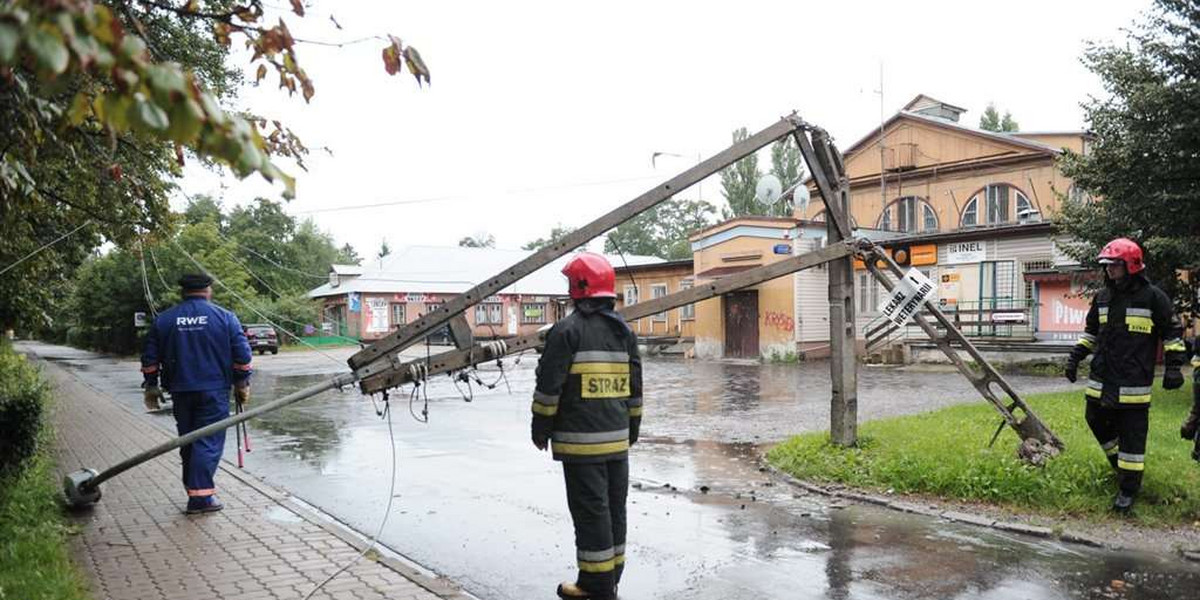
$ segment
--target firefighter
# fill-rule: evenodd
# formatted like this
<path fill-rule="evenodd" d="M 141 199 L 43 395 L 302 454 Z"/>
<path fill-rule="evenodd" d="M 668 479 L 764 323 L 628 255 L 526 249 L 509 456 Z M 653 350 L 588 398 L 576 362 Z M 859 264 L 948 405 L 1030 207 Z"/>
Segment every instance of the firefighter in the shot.
<path fill-rule="evenodd" d="M 1142 484 L 1151 393 L 1159 340 L 1163 342 L 1165 370 L 1163 377 L 1163 389 L 1177 389 L 1184 383 L 1181 369 L 1185 355 L 1181 324 L 1167 295 L 1145 278 L 1142 250 L 1136 243 L 1126 238 L 1117 238 L 1107 244 L 1097 258 L 1104 268 L 1105 285 L 1094 298 L 1087 316 L 1085 331 L 1071 353 L 1066 370 L 1067 379 L 1075 383 L 1079 362 L 1093 352 L 1086 392 L 1086 421 L 1118 476 L 1118 491 L 1112 508 L 1119 513 L 1128 513 Z"/>
<path fill-rule="evenodd" d="M 1200 462 L 1200 348 L 1194 348 L 1195 354 L 1192 359 L 1193 373 L 1193 406 L 1181 425 L 1180 434 L 1183 439 L 1193 443 L 1192 458 Z"/>
<path fill-rule="evenodd" d="M 159 409 L 163 398 L 160 383 L 171 393 L 178 433 L 182 435 L 228 417 L 231 385 L 237 401 L 244 404 L 250 400 L 251 351 L 238 318 L 231 312 L 211 302 L 211 277 L 203 274 L 188 274 L 179 279 L 183 298 L 181 303 L 158 315 L 146 336 L 141 359 L 145 405 L 148 411 Z M 188 497 L 186 512 L 192 514 L 220 511 L 223 507 L 215 495 L 214 476 L 223 452 L 225 432 L 221 431 L 181 447 L 182 478 Z"/>
<path fill-rule="evenodd" d="M 607 260 L 600 255 L 583 252 L 572 258 L 561 272 L 567 277 L 575 311 L 551 327 L 537 368 L 532 407 L 532 442 L 540 450 L 552 449 L 553 459 L 562 462 L 568 505 L 574 525 L 578 572 L 576 581 L 561 584 L 556 591 L 561 598 L 603 600 L 613 599 L 625 564 L 626 502 L 629 475 L 628 450 L 637 441 L 642 412 L 642 378 L 636 336 L 615 309 L 615 272 Z"/>

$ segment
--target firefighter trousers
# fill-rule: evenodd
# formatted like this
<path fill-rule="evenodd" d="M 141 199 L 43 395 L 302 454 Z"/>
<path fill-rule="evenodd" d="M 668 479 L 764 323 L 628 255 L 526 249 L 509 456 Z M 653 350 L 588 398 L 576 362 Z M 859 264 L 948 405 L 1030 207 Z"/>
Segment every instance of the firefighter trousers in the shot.
<path fill-rule="evenodd" d="M 629 465 L 627 457 L 617 460 L 593 463 L 563 463 L 564 476 L 569 510 L 574 524 L 578 570 L 577 585 L 589 593 L 601 597 L 608 597 L 620 580 L 625 561 L 626 519 L 626 500 L 628 487 Z"/>
<path fill-rule="evenodd" d="M 1117 471 L 1119 490 L 1129 495 L 1135 495 L 1140 489 L 1142 483 L 1148 426 L 1149 407 L 1127 408 L 1104 407 L 1100 402 L 1088 399 L 1085 417 L 1090 428 L 1113 468 Z"/>
<path fill-rule="evenodd" d="M 189 497 L 202 497 L 215 495 L 214 477 L 222 456 L 225 442 L 225 430 L 203 437 L 190 444 L 180 447 L 183 483 Z M 204 391 L 172 393 L 173 409 L 178 433 L 182 435 L 229 417 L 229 389 Z"/>

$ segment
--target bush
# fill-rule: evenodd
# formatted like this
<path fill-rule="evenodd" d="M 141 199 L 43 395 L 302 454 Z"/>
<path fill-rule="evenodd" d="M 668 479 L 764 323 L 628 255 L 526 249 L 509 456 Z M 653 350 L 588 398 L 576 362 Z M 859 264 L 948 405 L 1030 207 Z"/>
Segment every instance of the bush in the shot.
<path fill-rule="evenodd" d="M 0 344 L 0 476 L 13 474 L 36 453 L 44 406 L 49 393 L 46 385 L 41 379 L 38 369 L 26 361 L 24 356 L 17 354 L 6 341 Z"/>

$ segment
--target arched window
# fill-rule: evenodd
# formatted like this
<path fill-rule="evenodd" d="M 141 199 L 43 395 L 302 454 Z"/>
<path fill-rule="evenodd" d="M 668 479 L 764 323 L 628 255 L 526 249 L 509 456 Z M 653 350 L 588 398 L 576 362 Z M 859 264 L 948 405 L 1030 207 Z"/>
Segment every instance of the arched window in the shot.
<path fill-rule="evenodd" d="M 877 227 L 882 230 L 912 233 L 921 233 L 936 232 L 939 228 L 938 218 L 935 210 L 924 200 L 915 196 L 906 196 L 892 201 L 880 215 Z"/>
<path fill-rule="evenodd" d="M 1022 222 L 1035 218 L 1037 211 L 1035 206 L 1024 193 L 1015 187 L 1007 184 L 991 184 L 986 186 L 970 198 L 964 206 L 960 218 L 960 227 L 967 227 Z"/>

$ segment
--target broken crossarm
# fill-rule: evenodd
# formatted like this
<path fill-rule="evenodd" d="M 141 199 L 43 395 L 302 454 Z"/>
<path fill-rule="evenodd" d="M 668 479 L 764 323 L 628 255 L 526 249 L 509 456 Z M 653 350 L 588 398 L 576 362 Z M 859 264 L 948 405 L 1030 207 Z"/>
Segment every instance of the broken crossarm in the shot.
<path fill-rule="evenodd" d="M 854 247 L 847 242 L 832 245 L 760 267 L 748 270 L 714 281 L 646 302 L 623 307 L 619 312 L 628 322 L 748 287 L 849 256 L 854 253 Z M 427 369 L 421 368 L 425 375 L 430 375 L 458 370 L 500 358 L 505 354 L 512 354 L 538 347 L 543 343 L 547 329 L 536 333 L 507 339 L 505 352 L 499 352 L 496 345 L 487 344 L 465 349 L 446 352 L 432 356 L 428 361 Z M 395 367 L 359 382 L 364 393 L 381 392 L 413 381 L 414 366 L 427 364 L 425 358 L 407 362 L 396 361 Z"/>
<path fill-rule="evenodd" d="M 792 114 L 656 187 L 603 216 L 593 221 L 445 303 L 436 310 L 402 327 L 358 352 L 348 360 L 348 364 L 360 379 L 365 381 L 391 369 L 399 362 L 392 354 L 403 350 L 422 337 L 487 297 L 498 292 L 531 273 L 646 210 L 672 197 L 683 190 L 786 135 L 809 127 L 802 119 Z"/>
<path fill-rule="evenodd" d="M 1023 459 L 1034 464 L 1041 464 L 1064 450 L 1064 444 L 1041 420 L 1001 375 L 982 355 L 974 345 L 932 301 L 926 300 L 924 309 L 946 329 L 946 336 L 939 336 L 935 327 L 919 312 L 912 316 L 913 321 L 926 333 L 987 401 L 991 403 L 1007 423 L 1023 440 L 1017 454 Z M 859 251 L 866 266 L 876 279 L 890 292 L 896 284 L 879 269 L 876 261 L 882 262 L 897 279 L 903 278 L 903 272 L 891 257 L 872 242 L 859 240 Z M 972 358 L 983 372 L 976 374 L 967 364 L 951 344 L 952 342 L 959 345 Z M 1000 399 L 993 385 L 997 387 L 1010 398 L 1007 404 Z"/>

